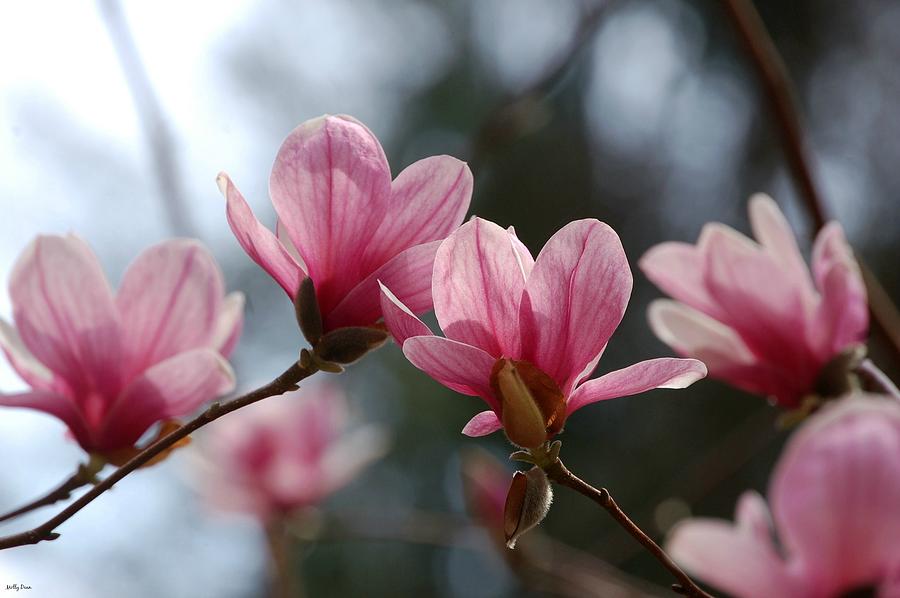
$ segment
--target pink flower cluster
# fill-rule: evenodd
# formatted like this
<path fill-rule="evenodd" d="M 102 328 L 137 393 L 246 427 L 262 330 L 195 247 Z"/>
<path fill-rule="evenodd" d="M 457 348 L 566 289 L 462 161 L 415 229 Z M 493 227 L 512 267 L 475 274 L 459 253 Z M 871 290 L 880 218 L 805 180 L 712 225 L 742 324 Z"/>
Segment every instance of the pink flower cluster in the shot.
<path fill-rule="evenodd" d="M 678 242 L 663 243 L 649 250 L 638 263 L 649 279 L 675 299 L 654 301 L 649 310 L 649 322 L 657 336 L 680 354 L 703 360 L 711 374 L 747 391 L 773 397 L 782 407 L 797 408 L 803 396 L 812 393 L 821 370 L 846 347 L 863 342 L 869 327 L 865 284 L 839 224 L 831 222 L 817 235 L 812 257 L 812 275 L 804 262 L 791 229 L 774 201 L 763 194 L 750 198 L 750 219 L 757 243 L 721 223 L 706 224 L 696 245 Z"/>
<path fill-rule="evenodd" d="M 0 345 L 16 372 L 32 387 L 28 392 L 0 395 L 0 405 L 41 410 L 62 420 L 83 449 L 119 463 L 131 455 L 134 445 L 153 424 L 191 413 L 205 402 L 230 391 L 234 386 L 234 375 L 226 360 L 239 338 L 243 319 L 243 294 L 235 293 L 225 296 L 221 272 L 209 252 L 196 241 L 177 240 L 161 243 L 142 252 L 125 273 L 118 292 L 113 292 L 95 255 L 83 240 L 70 236 L 39 236 L 22 253 L 12 273 L 9 288 L 16 327 L 0 320 Z"/>

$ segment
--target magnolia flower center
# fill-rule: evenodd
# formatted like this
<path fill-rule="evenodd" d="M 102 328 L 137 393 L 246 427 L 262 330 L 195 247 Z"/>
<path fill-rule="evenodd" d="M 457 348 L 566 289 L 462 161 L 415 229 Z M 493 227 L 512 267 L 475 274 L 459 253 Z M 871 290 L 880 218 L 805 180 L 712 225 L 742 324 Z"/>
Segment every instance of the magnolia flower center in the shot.
<path fill-rule="evenodd" d="M 524 361 L 501 358 L 494 365 L 491 375 L 491 388 L 500 401 L 500 418 L 506 433 L 511 442 L 524 448 L 534 448 L 540 446 L 562 429 L 566 415 L 566 399 L 555 380 L 532 364 Z"/>

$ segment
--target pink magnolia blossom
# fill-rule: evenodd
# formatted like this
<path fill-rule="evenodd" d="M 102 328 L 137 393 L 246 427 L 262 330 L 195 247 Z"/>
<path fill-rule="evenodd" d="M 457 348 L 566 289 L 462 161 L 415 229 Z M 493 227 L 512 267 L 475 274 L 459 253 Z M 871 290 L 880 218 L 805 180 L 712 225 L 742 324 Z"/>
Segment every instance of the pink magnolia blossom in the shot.
<path fill-rule="evenodd" d="M 829 405 L 810 418 L 791 439 L 774 472 L 768 493 L 773 517 L 762 497 L 752 491 L 744 494 L 738 504 L 735 524 L 720 520 L 690 519 L 675 526 L 667 548 L 672 557 L 697 577 L 739 598 L 838 598 L 845 595 L 876 595 L 882 598 L 900 597 L 900 404 L 874 395 L 851 396 Z M 772 538 L 772 518 L 777 542 Z M 862 594 L 867 587 L 877 593 Z"/>
<path fill-rule="evenodd" d="M 620 240 L 609 226 L 591 218 L 569 223 L 549 240 L 536 260 L 514 234 L 490 222 L 475 217 L 452 234 L 441 245 L 434 261 L 433 292 L 436 317 L 447 338 L 434 335 L 384 283 L 382 301 L 386 324 L 406 356 L 414 365 L 442 384 L 463 394 L 482 397 L 490 409 L 475 416 L 462 431 L 469 436 L 482 436 L 504 427 L 513 442 L 531 448 L 559 433 L 567 416 L 589 403 L 640 393 L 655 388 L 684 388 L 706 374 L 703 363 L 692 359 L 662 358 L 641 362 L 586 382 L 623 316 L 632 289 L 632 276 Z M 519 441 L 509 432 L 512 427 L 528 432 Z M 540 416 L 546 429 L 533 425 Z"/>
<path fill-rule="evenodd" d="M 832 221 L 818 234 L 812 253 L 812 277 L 804 262 L 791 229 L 774 201 L 763 194 L 750 199 L 749 214 L 757 243 L 721 223 L 706 224 L 696 245 L 671 241 L 651 248 L 638 263 L 648 278 L 677 301 L 659 300 L 650 305 L 649 322 L 656 335 L 680 354 L 704 360 L 712 375 L 750 392 L 771 396 L 786 408 L 798 407 L 803 396 L 811 392 L 823 367 L 842 350 L 864 340 L 868 326 L 866 291 L 857 265 L 839 224 Z"/>
<path fill-rule="evenodd" d="M 386 434 L 379 428 L 371 425 L 349 430 L 345 397 L 339 386 L 323 382 L 284 396 L 264 401 L 246 408 L 239 417 L 222 420 L 221 424 L 208 429 L 202 443 L 200 470 L 201 491 L 213 505 L 223 510 L 249 513 L 265 519 L 287 515 L 299 509 L 315 505 L 357 477 L 361 470 L 384 454 L 387 448 Z"/>
<path fill-rule="evenodd" d="M 138 439 L 154 424 L 191 413 L 203 403 L 232 390 L 235 376 L 225 359 L 235 346 L 242 326 L 244 298 L 239 292 L 225 296 L 221 272 L 209 252 L 193 240 L 172 240 L 149 247 L 127 268 L 117 293 L 112 290 L 94 253 L 81 238 L 70 236 L 38 236 L 19 257 L 9 282 L 15 327 L 0 319 L 0 345 L 13 368 L 32 389 L 24 393 L 0 394 L 0 405 L 40 410 L 61 419 L 84 450 L 116 462 L 125 459 Z"/>
<path fill-rule="evenodd" d="M 411 164 L 392 181 L 388 163 L 379 141 L 362 123 L 346 115 L 314 118 L 298 126 L 284 141 L 274 162 L 269 189 L 278 220 L 274 234 L 257 220 L 239 191 L 224 173 L 218 177 L 219 186 L 227 200 L 227 216 L 233 232 L 248 255 L 277 281 L 291 298 L 295 298 L 301 281 L 308 275 L 314 283 L 325 332 L 347 326 L 371 326 L 381 318 L 377 280 L 388 283 L 416 314 L 431 310 L 430 273 L 438 243 L 460 224 L 467 210 L 472 194 L 472 175 L 466 164 L 450 156 L 433 156 Z"/>

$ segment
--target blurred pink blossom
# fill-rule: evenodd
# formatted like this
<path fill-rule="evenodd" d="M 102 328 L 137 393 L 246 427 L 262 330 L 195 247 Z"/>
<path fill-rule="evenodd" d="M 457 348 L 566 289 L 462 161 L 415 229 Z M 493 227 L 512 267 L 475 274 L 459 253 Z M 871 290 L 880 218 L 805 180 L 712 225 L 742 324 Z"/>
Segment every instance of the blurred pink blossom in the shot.
<path fill-rule="evenodd" d="M 381 317 L 377 280 L 390 285 L 415 313 L 424 313 L 432 308 L 430 273 L 439 241 L 460 225 L 468 208 L 472 191 L 472 176 L 467 164 L 448 156 L 434 156 L 415 162 L 391 181 L 391 172 L 381 145 L 371 131 L 350 116 L 323 116 L 303 123 L 288 135 L 277 155 L 268 186 L 278 219 L 275 235 L 255 218 L 244 198 L 224 172 L 217 181 L 227 200 L 227 217 L 235 235 L 247 254 L 276 280 L 292 299 L 296 296 L 301 280 L 308 275 L 313 281 L 326 332 L 346 326 L 373 326 Z"/>
<path fill-rule="evenodd" d="M 684 388 L 706 374 L 703 363 L 692 359 L 661 358 L 645 361 L 585 382 L 596 366 L 609 340 L 622 318 L 632 289 L 632 276 L 620 240 L 609 226 L 591 218 L 569 223 L 548 241 L 536 261 L 514 233 L 485 220 L 474 218 L 451 234 L 439 247 L 434 263 L 433 294 L 437 319 L 447 338 L 435 336 L 384 283 L 382 301 L 386 324 L 410 362 L 448 388 L 484 399 L 491 409 L 475 416 L 462 431 L 469 436 L 482 436 L 504 427 L 512 442 L 530 448 L 559 432 L 567 416 L 581 407 L 597 401 L 640 393 L 655 388 Z M 510 434 L 510 424 L 523 431 L 521 443 Z M 524 420 L 543 418 L 544 429 Z"/>
<path fill-rule="evenodd" d="M 354 479 L 360 471 L 385 453 L 387 448 L 386 434 L 378 427 L 370 425 L 348 431 L 345 396 L 338 385 L 321 381 L 297 392 L 266 400 L 245 409 L 236 417 L 224 419 L 220 425 L 210 427 L 201 443 L 200 490 L 212 504 L 224 510 L 250 513 L 265 520 L 290 514 L 294 511 L 315 505 Z"/>
<path fill-rule="evenodd" d="M 869 326 L 865 285 L 839 223 L 831 222 L 818 233 L 812 253 L 812 277 L 801 255 L 791 229 L 773 199 L 761 194 L 750 199 L 749 214 L 758 243 L 719 223 L 706 224 L 696 245 L 672 241 L 652 247 L 638 263 L 648 278 L 677 301 L 656 300 L 649 309 L 649 322 L 657 336 L 680 354 L 704 360 L 712 375 L 745 390 L 773 397 L 781 406 L 796 408 L 804 395 L 811 393 L 821 369 L 842 350 L 864 340 Z"/>
<path fill-rule="evenodd" d="M 720 520 L 690 519 L 675 526 L 667 548 L 672 557 L 696 576 L 740 598 L 836 598 L 844 595 L 876 595 L 882 598 L 900 597 L 900 406 L 896 402 L 872 395 L 855 395 L 828 405 L 808 420 L 789 442 L 775 470 L 768 490 L 777 541 L 772 538 L 772 522 L 765 500 L 753 491 L 744 494 L 738 504 L 735 524 Z M 866 589 L 876 590 L 871 594 L 862 593 Z"/>
<path fill-rule="evenodd" d="M 117 294 L 112 290 L 94 253 L 84 241 L 75 236 L 38 236 L 19 257 L 9 281 L 15 327 L 0 319 L 0 344 L 14 370 L 32 387 L 28 392 L 0 395 L 0 405 L 41 410 L 62 420 L 83 449 L 118 463 L 129 456 L 135 443 L 153 424 L 191 413 L 203 403 L 232 390 L 235 376 L 225 359 L 234 348 L 242 327 L 244 298 L 239 292 L 225 296 L 222 275 L 211 254 L 195 240 L 171 240 L 149 247 L 127 268 Z"/>

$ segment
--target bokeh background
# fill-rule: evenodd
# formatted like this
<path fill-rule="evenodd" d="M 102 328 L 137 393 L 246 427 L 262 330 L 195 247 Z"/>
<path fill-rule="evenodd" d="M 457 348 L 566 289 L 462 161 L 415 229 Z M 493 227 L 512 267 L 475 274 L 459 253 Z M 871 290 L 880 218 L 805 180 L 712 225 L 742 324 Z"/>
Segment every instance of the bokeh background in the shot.
<path fill-rule="evenodd" d="M 221 169 L 229 172 L 265 223 L 275 222 L 266 191 L 270 165 L 283 137 L 301 121 L 323 113 L 350 113 L 363 121 L 382 139 L 394 172 L 427 155 L 447 153 L 469 160 L 477 180 L 472 212 L 515 229 L 535 254 L 554 231 L 573 218 L 598 217 L 618 230 L 633 265 L 647 248 L 666 239 L 693 241 L 705 221 L 718 220 L 747 231 L 745 200 L 755 190 L 775 195 L 806 243 L 811 224 L 790 178 L 766 104 L 719 3 L 713 0 L 623 0 L 609 2 L 593 27 L 584 17 L 598 5 L 567 0 L 251 0 L 34 1 L 0 4 L 0 278 L 6 281 L 20 250 L 37 232 L 76 232 L 91 242 L 114 282 L 142 247 L 171 236 L 196 236 L 212 247 L 230 286 L 248 296 L 245 333 L 233 360 L 242 389 L 264 382 L 295 358 L 302 341 L 293 327 L 292 308 L 278 287 L 248 260 L 230 234 L 214 179 Z M 846 227 L 849 238 L 895 298 L 900 298 L 898 207 L 900 151 L 900 5 L 890 0 L 849 3 L 836 0 L 757 1 L 798 87 L 818 177 L 829 206 Z M 32 585 L 29 596 L 245 598 L 267 592 L 264 536 L 251 519 L 213 513 L 196 497 L 188 448 L 161 465 L 136 473 L 62 527 L 60 541 L 0 553 L 0 589 L 9 582 Z M 562 437 L 567 464 L 589 480 L 606 486 L 647 531 L 658 537 L 687 513 L 730 517 L 737 496 L 748 487 L 763 490 L 786 433 L 773 425 L 778 413 L 763 401 L 709 380 L 683 391 L 659 391 L 593 406 L 572 419 Z M 358 419 L 389 426 L 395 443 L 388 457 L 322 507 L 325 512 L 380 514 L 386 526 L 422 515 L 465 516 L 460 477 L 461 448 L 475 444 L 503 458 L 510 449 L 501 435 L 471 441 L 458 433 L 480 402 L 447 391 L 405 362 L 395 346 L 386 346 L 343 375 Z M 491 597 L 530 595 L 482 535 L 462 545 L 449 533 L 445 545 L 326 537 L 324 542 L 299 546 L 294 557 L 310 596 L 391 596 Z M 0 511 L 31 499 L 68 476 L 81 456 L 58 422 L 41 414 L 9 409 L 0 413 Z M 560 491 L 542 531 L 657 585 L 668 585 L 668 575 L 601 512 L 581 497 Z M 670 352 L 648 332 L 644 309 L 658 293 L 635 268 L 634 298 L 598 369 L 603 372 Z M 14 391 L 23 385 L 4 362 L 0 367 L 0 389 Z M 40 522 L 50 510 L 1 526 L 2 534 Z M 873 344 L 874 357 L 892 374 L 899 373 L 884 346 Z M 0 315 L 10 318 L 9 298 L 0 292 Z"/>

